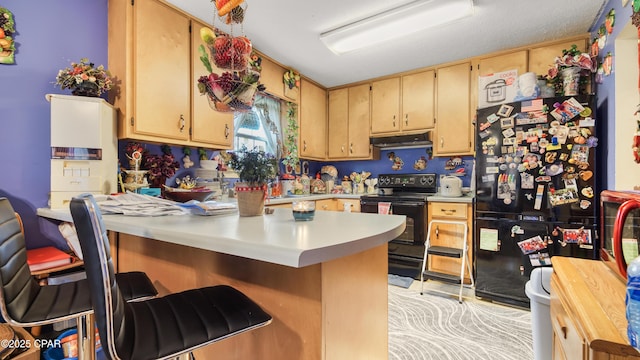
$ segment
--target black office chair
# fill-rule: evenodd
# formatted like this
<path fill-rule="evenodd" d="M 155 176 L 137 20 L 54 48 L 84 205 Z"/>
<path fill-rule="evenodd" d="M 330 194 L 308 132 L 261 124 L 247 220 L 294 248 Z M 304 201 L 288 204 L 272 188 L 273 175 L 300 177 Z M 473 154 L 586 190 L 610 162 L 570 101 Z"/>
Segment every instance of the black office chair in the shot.
<path fill-rule="evenodd" d="M 72 215 L 84 257 L 86 271 L 91 290 L 91 296 L 103 351 L 112 359 L 142 360 L 172 358 L 189 352 L 205 345 L 269 324 L 272 318 L 244 294 L 229 286 L 221 285 L 195 289 L 134 303 L 125 302 L 119 289 L 113 268 L 105 229 L 99 208 L 90 193 L 72 199 L 70 206 Z"/>
<path fill-rule="evenodd" d="M 8 199 L 3 197 L 0 200 L 0 314 L 8 324 L 23 327 L 40 326 L 71 319 L 77 320 L 79 334 L 86 334 L 87 316 L 93 313 L 90 298 L 90 288 L 87 279 L 56 285 L 40 285 L 31 275 L 26 259 L 26 247 L 20 223 Z M 144 272 L 132 272 L 115 275 L 122 287 L 123 300 L 130 301 L 150 298 L 157 296 L 157 291 Z"/>

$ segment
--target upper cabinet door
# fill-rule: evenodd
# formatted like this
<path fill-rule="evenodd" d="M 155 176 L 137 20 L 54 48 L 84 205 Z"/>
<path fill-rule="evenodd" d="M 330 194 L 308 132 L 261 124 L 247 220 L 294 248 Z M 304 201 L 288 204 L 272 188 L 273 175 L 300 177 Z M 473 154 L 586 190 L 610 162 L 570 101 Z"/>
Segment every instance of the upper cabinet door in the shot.
<path fill-rule="evenodd" d="M 312 159 L 324 160 L 326 156 L 327 124 L 327 92 L 322 88 L 309 81 L 302 79 L 300 93 L 300 127 L 299 150 L 299 156 L 303 158 Z"/>
<path fill-rule="evenodd" d="M 434 128 L 434 102 L 435 72 L 431 70 L 423 72 L 407 75 L 402 77 L 402 117 L 401 119 L 403 131 L 421 130 Z"/>
<path fill-rule="evenodd" d="M 521 75 L 527 71 L 527 51 L 525 50 L 479 59 L 477 63 L 478 76 L 483 76 L 495 73 L 514 69 L 518 71 L 518 75 Z"/>
<path fill-rule="evenodd" d="M 376 81 L 372 83 L 371 99 L 372 103 L 371 124 L 371 134 L 400 132 L 400 78 L 397 77 L 388 79 Z"/>
<path fill-rule="evenodd" d="M 364 84 L 349 88 L 349 119 L 348 126 L 349 148 L 349 157 L 356 158 L 366 158 L 371 156 L 369 134 L 370 118 L 370 84 Z"/>
<path fill-rule="evenodd" d="M 471 154 L 473 149 L 472 138 L 473 131 L 470 107 L 471 64 L 467 62 L 459 64 L 438 68 L 437 73 L 436 134 L 434 141 L 434 156 L 442 156 Z"/>
<path fill-rule="evenodd" d="M 348 131 L 349 119 L 349 88 L 345 88 L 329 91 L 328 98 L 328 153 L 329 159 L 344 158 L 348 156 L 348 147 L 349 135 Z"/>
<path fill-rule="evenodd" d="M 193 94 L 192 105 L 192 134 L 191 138 L 192 142 L 200 143 L 222 149 L 231 149 L 233 145 L 234 128 L 233 123 L 233 112 L 219 112 L 214 110 L 210 107 L 207 95 L 200 94 L 198 87 L 198 79 L 202 76 L 207 76 L 208 72 L 200 59 L 199 46 L 203 43 L 200 37 L 200 28 L 211 26 L 192 20 L 191 42 L 192 46 L 191 55 L 193 72 L 192 77 L 191 90 Z M 218 69 L 212 64 L 214 72 L 219 74 L 223 71 Z"/>
<path fill-rule="evenodd" d="M 191 37 L 189 31 L 190 19 L 160 1 L 135 1 L 134 12 L 134 50 L 133 54 L 134 70 L 133 78 L 134 82 L 135 133 L 180 140 L 188 140 L 191 117 L 191 54 L 190 49 Z"/>

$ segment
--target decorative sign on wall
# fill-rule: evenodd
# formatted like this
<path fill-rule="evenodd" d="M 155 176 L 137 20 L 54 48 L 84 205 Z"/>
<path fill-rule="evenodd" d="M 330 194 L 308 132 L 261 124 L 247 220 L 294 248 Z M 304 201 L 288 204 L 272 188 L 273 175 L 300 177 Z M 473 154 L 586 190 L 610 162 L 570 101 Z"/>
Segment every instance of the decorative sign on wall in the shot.
<path fill-rule="evenodd" d="M 14 56 L 15 50 L 15 43 L 13 37 L 15 32 L 13 14 L 8 10 L 6 8 L 0 7 L 0 64 L 14 64 L 15 62 Z"/>

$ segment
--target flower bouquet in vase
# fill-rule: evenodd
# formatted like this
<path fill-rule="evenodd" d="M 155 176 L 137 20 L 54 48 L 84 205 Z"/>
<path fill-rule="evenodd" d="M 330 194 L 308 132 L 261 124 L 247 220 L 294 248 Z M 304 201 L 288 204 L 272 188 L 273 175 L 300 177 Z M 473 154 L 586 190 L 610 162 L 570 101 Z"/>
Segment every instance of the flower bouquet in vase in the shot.
<path fill-rule="evenodd" d="M 95 67 L 94 63 L 90 62 L 87 58 L 82 58 L 79 63 L 72 62 L 70 67 L 60 70 L 57 75 L 55 84 L 62 89 L 70 89 L 73 95 L 82 96 L 98 97 L 104 92 L 106 92 L 113 87 L 113 81 L 110 72 L 101 65 Z"/>
<path fill-rule="evenodd" d="M 580 85 L 581 77 L 586 79 L 586 75 L 595 72 L 597 67 L 596 61 L 589 54 L 581 52 L 574 43 L 570 49 L 564 50 L 562 56 L 555 58 L 554 65 L 549 69 L 547 77 L 549 81 L 555 85 L 556 93 L 566 96 L 578 95 L 580 91 Z"/>

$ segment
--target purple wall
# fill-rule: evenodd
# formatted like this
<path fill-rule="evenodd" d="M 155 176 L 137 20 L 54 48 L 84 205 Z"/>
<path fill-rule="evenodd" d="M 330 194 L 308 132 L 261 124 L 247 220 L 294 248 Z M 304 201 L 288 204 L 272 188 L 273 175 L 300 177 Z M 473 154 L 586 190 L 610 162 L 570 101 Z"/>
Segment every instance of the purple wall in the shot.
<path fill-rule="evenodd" d="M 598 60 L 600 64 L 604 56 L 610 51 L 614 57 L 613 73 L 609 76 L 605 76 L 603 82 L 597 85 L 597 103 L 596 120 L 605 120 L 605 126 L 601 127 L 601 132 L 599 137 L 603 146 L 598 147 L 602 154 L 602 182 L 601 189 L 608 189 L 610 184 L 615 184 L 615 177 L 614 160 L 615 152 L 612 145 L 615 144 L 615 74 L 615 39 L 625 26 L 630 22 L 630 18 L 632 11 L 631 1 L 628 2 L 627 6 L 623 7 L 621 1 L 617 0 L 608 0 L 603 9 L 603 12 L 594 24 L 591 30 L 591 39 L 598 37 L 598 28 L 604 23 L 607 13 L 613 8 L 616 14 L 615 23 L 612 34 L 608 35 L 605 47 L 599 51 Z M 608 144 L 612 144 L 610 152 Z"/>
<path fill-rule="evenodd" d="M 0 65 L 0 153 L 2 157 L 2 177 L 0 181 L 0 196 L 8 197 L 25 222 L 27 247 L 31 248 L 54 244 L 65 247 L 65 243 L 58 233 L 56 225 L 35 215 L 36 208 L 47 206 L 50 183 L 50 107 L 44 96 L 48 93 L 70 94 L 67 90 L 63 91 L 53 86 L 58 70 L 68 67 L 71 61 L 79 61 L 83 56 L 98 64 L 107 64 L 107 0 L 62 0 L 54 1 L 32 0 L 19 0 L 0 4 L 14 14 L 16 33 L 14 38 L 17 46 L 14 65 Z"/>

